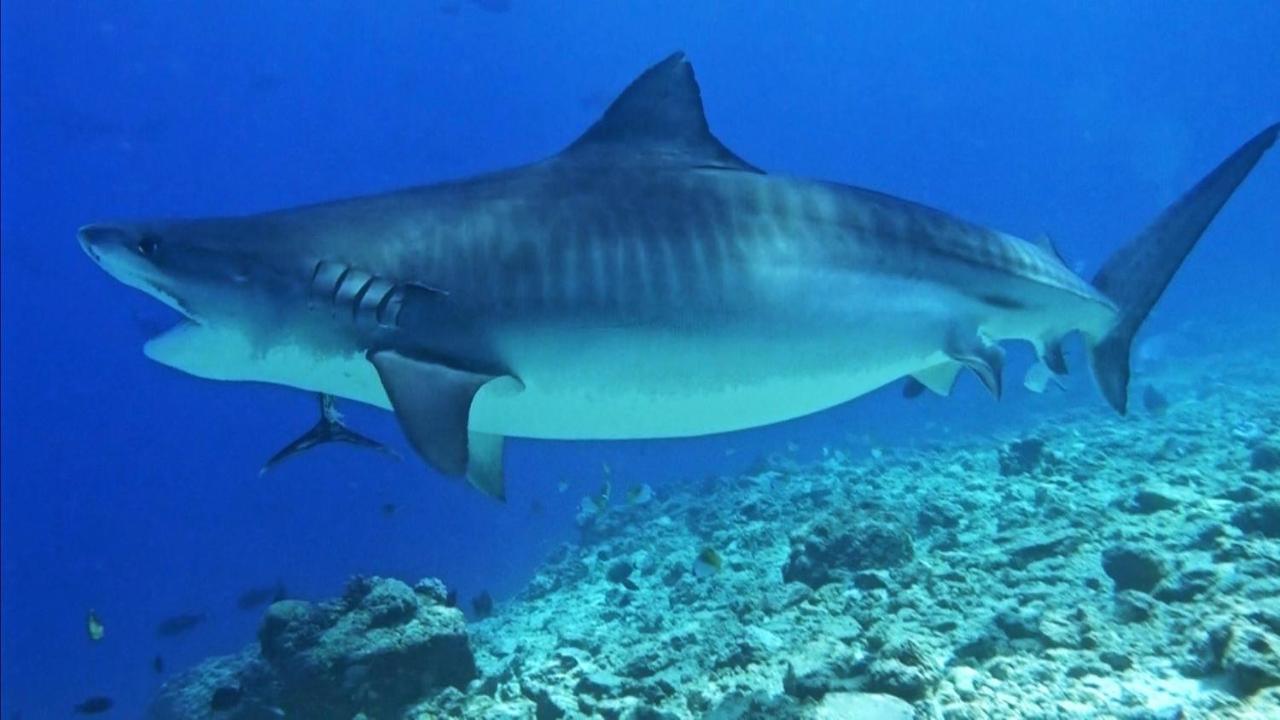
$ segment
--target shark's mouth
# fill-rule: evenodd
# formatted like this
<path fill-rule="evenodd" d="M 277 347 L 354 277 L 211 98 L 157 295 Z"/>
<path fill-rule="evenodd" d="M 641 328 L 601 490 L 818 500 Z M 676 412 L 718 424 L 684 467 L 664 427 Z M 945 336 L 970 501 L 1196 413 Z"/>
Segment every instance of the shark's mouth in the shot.
<path fill-rule="evenodd" d="M 187 303 L 158 285 L 146 279 L 142 279 L 140 284 L 134 286 L 150 295 L 181 314 L 184 318 L 178 324 L 201 324 L 201 321 Z"/>
<path fill-rule="evenodd" d="M 86 243 L 81 243 L 86 252 L 105 271 L 123 284 L 136 289 L 156 299 L 179 313 L 185 318 L 184 322 L 200 323 L 201 319 L 196 314 L 188 303 L 164 287 L 155 275 L 159 274 L 122 250 L 113 248 L 98 249 Z"/>

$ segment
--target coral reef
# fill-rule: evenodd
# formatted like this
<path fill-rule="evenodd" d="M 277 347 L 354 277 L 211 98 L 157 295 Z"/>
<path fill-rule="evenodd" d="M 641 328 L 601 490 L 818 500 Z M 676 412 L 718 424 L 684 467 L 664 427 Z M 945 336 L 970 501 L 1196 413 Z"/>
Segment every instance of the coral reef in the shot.
<path fill-rule="evenodd" d="M 318 604 L 288 599 L 271 605 L 262 621 L 258 645 L 234 656 L 212 659 L 166 683 L 152 708 L 151 718 L 254 720 L 261 718 L 304 717 L 313 720 L 348 720 L 362 713 L 369 718 L 400 717 L 406 707 L 441 687 L 463 687 L 477 675 L 462 613 L 445 605 L 444 586 L 435 580 L 423 580 L 413 588 L 398 580 L 376 578 L 353 578 L 342 599 Z M 219 688 L 239 688 L 242 699 L 233 707 L 216 712 L 211 708 L 212 694 Z"/>
<path fill-rule="evenodd" d="M 1220 358 L 1181 385 L 1174 378 L 1162 386 L 1170 400 L 1160 410 L 1118 420 L 1095 408 L 1065 411 L 1015 437 L 966 439 L 915 450 L 887 450 L 859 459 L 833 449 L 814 465 L 776 457 L 756 472 L 656 491 L 647 504 L 595 508 L 581 516 L 582 541 L 558 549 L 520 595 L 469 627 L 474 669 L 459 615 L 440 605 L 443 590 L 415 592 L 385 579 L 358 586 L 336 605 L 276 604 L 263 624 L 261 650 L 209 662 L 160 699 L 171 708 L 234 676 L 250 695 L 301 704 L 296 688 L 307 687 L 342 710 L 306 717 L 432 718 L 436 717 L 635 720 L 840 718 L 977 720 L 983 718 L 1280 718 L 1280 479 L 1265 449 L 1280 443 L 1280 388 L 1246 362 L 1233 366 Z M 706 547 L 720 558 L 713 569 L 698 566 Z M 417 640 L 405 645 L 379 639 L 397 631 Z M 1199 392 L 1204 377 L 1224 378 L 1210 392 Z"/>

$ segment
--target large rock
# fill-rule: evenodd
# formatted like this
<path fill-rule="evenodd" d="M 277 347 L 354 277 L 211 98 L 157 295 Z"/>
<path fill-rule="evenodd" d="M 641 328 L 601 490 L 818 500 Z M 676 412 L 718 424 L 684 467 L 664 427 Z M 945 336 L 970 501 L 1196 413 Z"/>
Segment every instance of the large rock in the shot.
<path fill-rule="evenodd" d="M 148 720 L 240 720 L 266 720 L 273 717 L 271 701 L 278 689 L 269 667 L 252 647 L 237 654 L 211 658 L 165 682 L 148 711 Z M 237 705 L 225 712 L 214 712 L 211 707 L 213 695 L 220 688 L 240 688 L 244 699 Z"/>
<path fill-rule="evenodd" d="M 477 675 L 462 613 L 444 602 L 437 583 L 419 583 L 419 592 L 398 580 L 373 577 L 353 580 L 340 600 L 315 604 L 294 599 L 275 603 L 267 610 L 259 632 L 259 645 L 236 656 L 208 661 L 168 683 L 151 708 L 152 720 L 202 720 L 214 717 L 209 708 L 213 692 L 220 687 L 240 689 L 241 699 L 233 708 L 215 714 L 218 720 L 266 720 L 283 716 L 323 720 L 348 720 L 362 713 L 369 718 L 398 717 L 404 709 L 432 692 L 449 687 L 462 688 Z"/>
<path fill-rule="evenodd" d="M 783 570 L 784 582 L 801 582 L 815 589 L 836 580 L 851 578 L 853 574 L 863 570 L 894 568 L 911 560 L 914 554 L 911 535 L 902 527 L 885 523 L 867 522 L 850 527 L 837 527 L 835 522 L 828 520 L 813 524 L 803 533 L 792 537 L 789 559 Z"/>
<path fill-rule="evenodd" d="M 440 604 L 432 593 L 418 593 L 399 580 L 375 578 L 353 580 L 340 604 L 313 606 L 294 601 L 274 604 L 268 611 L 259 634 L 261 652 L 282 682 L 281 707 L 291 715 L 320 719 L 346 719 L 361 711 L 374 717 L 391 716 L 394 711 L 420 698 L 428 689 L 446 686 L 461 687 L 477 675 L 461 611 Z"/>

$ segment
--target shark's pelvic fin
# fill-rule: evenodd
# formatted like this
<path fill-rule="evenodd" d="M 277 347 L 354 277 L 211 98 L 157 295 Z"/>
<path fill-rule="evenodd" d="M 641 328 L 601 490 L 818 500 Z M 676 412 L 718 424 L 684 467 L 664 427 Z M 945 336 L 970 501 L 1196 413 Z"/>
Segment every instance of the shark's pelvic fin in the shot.
<path fill-rule="evenodd" d="M 1129 360 L 1131 343 L 1141 324 L 1197 241 L 1221 208 L 1263 155 L 1276 141 L 1280 123 L 1265 129 L 1243 145 L 1185 194 L 1162 212 L 1144 231 L 1110 257 L 1093 279 L 1094 286 L 1115 303 L 1120 310 L 1117 324 L 1102 338 L 1087 338 L 1094 375 L 1103 394 L 1115 410 L 1123 415 L 1127 407 L 1127 390 L 1130 374 Z"/>
<path fill-rule="evenodd" d="M 712 134 L 705 116 L 699 88 L 691 66 L 683 52 L 676 52 L 648 69 L 630 84 L 608 107 L 603 116 L 561 154 L 560 158 L 587 161 L 605 161 L 615 164 L 647 163 L 761 172 L 728 149 Z"/>
<path fill-rule="evenodd" d="M 502 468 L 503 440 L 501 436 L 469 432 L 470 408 L 477 392 L 496 376 L 470 372 L 412 358 L 390 350 L 372 352 L 369 357 L 382 381 L 395 413 L 411 445 L 436 470 L 448 476 L 466 476 L 476 487 L 492 497 L 504 499 Z"/>
<path fill-rule="evenodd" d="M 976 334 L 966 337 L 955 331 L 949 339 L 945 351 L 955 362 L 971 370 L 994 397 L 998 400 L 1002 394 L 1002 376 L 1004 364 L 1004 350 L 998 345 Z"/>
<path fill-rule="evenodd" d="M 350 429 L 342 421 L 342 416 L 336 409 L 333 396 L 321 393 L 318 396 L 320 411 L 320 417 L 314 426 L 269 458 L 259 471 L 259 477 L 263 476 L 282 461 L 319 445 L 332 442 L 343 442 L 376 450 L 400 460 L 400 455 L 390 448 Z"/>

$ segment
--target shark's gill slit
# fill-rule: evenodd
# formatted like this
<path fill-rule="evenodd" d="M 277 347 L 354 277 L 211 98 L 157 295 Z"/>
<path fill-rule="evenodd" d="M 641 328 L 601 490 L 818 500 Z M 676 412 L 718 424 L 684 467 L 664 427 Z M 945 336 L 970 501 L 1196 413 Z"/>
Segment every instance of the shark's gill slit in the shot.
<path fill-rule="evenodd" d="M 373 276 L 369 276 L 362 286 L 356 292 L 352 300 L 351 315 L 353 322 L 357 320 L 363 299 L 370 288 L 376 280 Z"/>
<path fill-rule="evenodd" d="M 395 286 L 385 279 L 378 277 L 373 277 L 361 295 L 357 298 L 356 305 L 353 311 L 357 324 L 368 324 L 372 325 L 379 324 L 378 313 L 383 301 L 393 291 Z"/>
<path fill-rule="evenodd" d="M 335 308 L 338 304 L 340 294 L 348 276 L 354 271 L 349 266 L 345 266 L 335 282 L 329 296 L 330 302 Z"/>
<path fill-rule="evenodd" d="M 372 274 L 359 270 L 351 269 L 345 276 L 335 295 L 335 310 L 341 311 L 351 306 L 351 316 L 354 320 L 354 310 L 361 294 L 373 278 Z"/>
<path fill-rule="evenodd" d="M 399 325 L 399 316 L 403 300 L 403 288 L 398 286 L 387 293 L 378 304 L 375 314 L 379 325 L 385 328 L 393 328 Z"/>
<path fill-rule="evenodd" d="M 312 299 L 331 302 L 338 285 L 348 268 L 344 265 L 327 261 L 322 261 L 317 264 L 312 276 L 311 287 Z M 315 307 L 314 302 L 310 306 Z"/>

